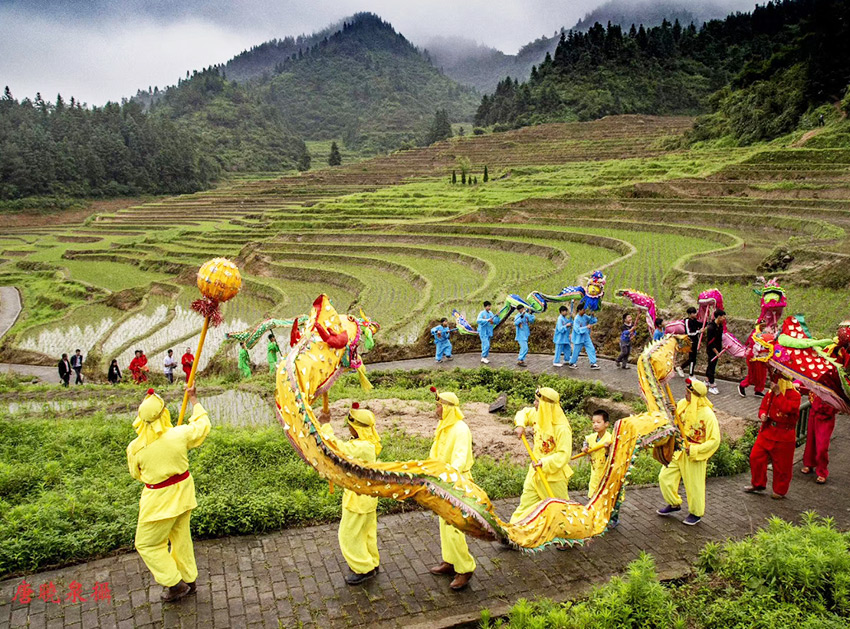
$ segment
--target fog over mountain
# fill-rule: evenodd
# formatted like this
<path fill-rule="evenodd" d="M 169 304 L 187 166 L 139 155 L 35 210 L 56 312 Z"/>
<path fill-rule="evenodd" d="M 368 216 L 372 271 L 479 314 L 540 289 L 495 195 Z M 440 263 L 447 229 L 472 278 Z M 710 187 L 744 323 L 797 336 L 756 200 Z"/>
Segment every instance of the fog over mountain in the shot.
<path fill-rule="evenodd" d="M 165 0 L 0 0 L 0 85 L 9 85 L 16 98 L 33 97 L 37 91 L 53 100 L 58 92 L 95 105 L 132 95 L 140 87 L 170 85 L 190 71 L 225 62 L 240 53 L 269 40 L 314 33 L 361 11 L 375 12 L 418 46 L 427 48 L 432 37 L 468 38 L 511 56 L 542 35 L 549 36 L 562 27 L 572 25 L 601 5 L 599 0 L 503 0 L 496 4 L 489 0 L 470 0 L 464 3 L 442 0 L 414 3 L 391 0 L 281 0 L 272 4 L 261 0 L 186 0 L 178 3 Z M 706 3 L 695 0 L 681 0 L 696 13 Z M 753 2 L 727 0 L 733 8 L 749 9 Z"/>

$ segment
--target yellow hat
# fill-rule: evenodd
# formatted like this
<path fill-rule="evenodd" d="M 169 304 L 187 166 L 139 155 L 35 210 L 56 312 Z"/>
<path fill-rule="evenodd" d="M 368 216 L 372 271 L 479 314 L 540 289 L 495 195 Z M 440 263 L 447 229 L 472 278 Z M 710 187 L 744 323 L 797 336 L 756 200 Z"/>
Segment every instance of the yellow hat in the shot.
<path fill-rule="evenodd" d="M 373 444 L 376 452 L 376 456 L 379 455 L 382 449 L 381 439 L 375 427 L 376 419 L 373 412 L 366 409 L 361 409 L 358 403 L 354 401 L 348 415 L 348 423 L 354 430 L 357 434 L 359 438 L 367 441 Z"/>
<path fill-rule="evenodd" d="M 139 437 L 133 443 L 133 451 L 137 452 L 146 446 L 155 441 L 163 434 L 172 428 L 170 412 L 165 405 L 164 401 L 152 388 L 148 390 L 147 395 L 139 407 L 137 416 L 133 423 L 133 427 Z"/>
<path fill-rule="evenodd" d="M 545 401 L 553 403 L 559 403 L 560 399 L 559 393 L 555 390 L 549 387 L 539 387 L 536 391 L 535 396 Z"/>
<path fill-rule="evenodd" d="M 688 378 L 686 381 L 686 388 L 691 391 L 691 393 L 700 397 L 705 397 L 708 392 L 706 384 L 697 379 Z"/>
<path fill-rule="evenodd" d="M 435 393 L 436 399 L 440 402 L 446 405 L 453 406 L 460 406 L 459 399 L 455 393 L 451 392 L 438 392 L 435 386 L 430 387 L 431 392 Z"/>
<path fill-rule="evenodd" d="M 157 420 L 165 407 L 164 401 L 160 396 L 156 394 L 153 388 L 147 390 L 147 396 L 140 405 L 138 411 L 138 418 L 147 423 Z"/>
<path fill-rule="evenodd" d="M 349 412 L 349 421 L 353 421 L 364 426 L 375 426 L 376 421 L 374 413 L 366 409 L 361 409 L 356 401 Z"/>

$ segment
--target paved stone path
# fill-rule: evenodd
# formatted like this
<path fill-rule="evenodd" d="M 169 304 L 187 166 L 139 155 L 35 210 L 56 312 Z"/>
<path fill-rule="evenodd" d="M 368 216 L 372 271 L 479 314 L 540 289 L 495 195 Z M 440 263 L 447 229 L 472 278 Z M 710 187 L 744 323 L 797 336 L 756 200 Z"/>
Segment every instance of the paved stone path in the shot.
<path fill-rule="evenodd" d="M 0 286 L 0 338 L 2 338 L 15 323 L 21 311 L 21 302 L 20 295 L 16 287 L 10 286 Z"/>
<path fill-rule="evenodd" d="M 654 513 L 662 503 L 657 487 L 628 489 L 619 527 L 585 547 L 527 555 L 505 549 L 494 543 L 470 540 L 470 547 L 479 564 L 475 576 L 466 592 L 451 593 L 447 579 L 430 575 L 427 568 L 440 560 L 437 518 L 427 512 L 416 511 L 380 518 L 378 540 L 382 558 L 380 575 L 362 587 L 349 587 L 342 581 L 347 569 L 337 547 L 335 524 L 279 531 L 274 533 L 195 542 L 199 571 L 197 595 L 175 604 L 161 604 L 158 599 L 160 590 L 135 552 L 25 577 L 35 592 L 35 599 L 26 606 L 12 601 L 23 577 L 0 581 L 0 627 L 68 627 L 75 629 L 118 627 L 204 627 L 313 627 L 445 627 L 476 619 L 483 607 L 501 615 L 520 597 L 546 596 L 559 600 L 576 597 L 620 571 L 643 550 L 654 554 L 662 578 L 675 578 L 687 574 L 699 549 L 706 541 L 741 537 L 752 533 L 774 514 L 793 521 L 808 508 L 835 519 L 839 528 L 850 529 L 850 503 L 842 481 L 850 476 L 850 424 L 840 420 L 832 446 L 831 482 L 823 487 L 814 484 L 811 476 L 796 475 L 784 502 L 740 492 L 748 477 L 709 479 L 706 516 L 697 528 L 681 525 L 681 517 L 661 518 Z M 82 584 L 88 602 L 45 603 L 38 599 L 40 584 L 53 582 L 64 599 L 73 580 Z M 635 371 L 615 371 L 609 363 L 601 371 L 567 370 L 569 376 L 626 381 Z M 713 398 L 720 408 L 733 403 L 753 409 L 755 400 L 734 395 L 731 384 L 722 384 L 722 394 Z M 94 583 L 108 582 L 112 601 L 94 601 L 90 596 Z M 496 501 L 497 512 L 507 518 L 517 499 Z M 450 366 L 476 365 L 477 357 L 458 357 Z M 416 360 L 381 367 L 416 368 Z M 533 356 L 530 368 L 545 367 L 540 361 L 552 359 Z M 498 357 L 491 365 L 498 367 L 503 357 Z"/>

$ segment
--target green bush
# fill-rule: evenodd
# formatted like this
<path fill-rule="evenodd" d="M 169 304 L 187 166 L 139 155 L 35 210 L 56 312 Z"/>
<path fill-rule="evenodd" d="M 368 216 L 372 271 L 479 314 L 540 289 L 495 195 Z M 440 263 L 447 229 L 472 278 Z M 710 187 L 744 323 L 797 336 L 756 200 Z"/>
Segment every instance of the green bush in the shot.
<path fill-rule="evenodd" d="M 800 526 L 774 518 L 753 537 L 724 544 L 709 542 L 701 551 L 697 564 L 700 573 L 680 583 L 661 584 L 658 579 L 652 558 L 645 554 L 630 564 L 625 577 L 613 577 L 608 584 L 597 587 L 584 601 L 555 604 L 547 600 L 531 602 L 521 598 L 505 618 L 493 622 L 489 612 L 482 612 L 481 627 L 502 627 L 516 629 L 556 627 L 566 629 L 583 627 L 606 628 L 649 628 L 686 627 L 696 629 L 722 627 L 730 629 L 773 629 L 779 627 L 798 627 L 802 629 L 835 629 L 847 627 L 850 613 L 850 535 L 837 531 L 830 519 L 821 519 L 809 512 Z"/>

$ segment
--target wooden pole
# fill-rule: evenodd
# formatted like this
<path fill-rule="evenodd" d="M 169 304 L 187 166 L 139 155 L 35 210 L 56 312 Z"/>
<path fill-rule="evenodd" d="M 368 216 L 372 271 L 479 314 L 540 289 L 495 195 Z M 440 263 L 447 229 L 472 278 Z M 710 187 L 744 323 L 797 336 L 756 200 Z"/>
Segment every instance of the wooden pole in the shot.
<path fill-rule="evenodd" d="M 545 477 L 543 473 L 542 468 L 535 466 L 534 467 L 547 492 L 550 498 L 554 498 L 554 495 L 549 485 L 548 481 Z M 533 464 L 537 464 L 537 459 L 536 459 L 530 446 L 527 440 L 525 435 L 523 434 L 521 438 L 528 452 L 530 457 Z"/>
<path fill-rule="evenodd" d="M 576 460 L 584 456 L 605 448 L 608 444 L 601 444 L 603 445 L 598 445 L 591 448 L 586 452 L 581 452 L 571 458 L 571 462 L 572 461 Z"/>
<path fill-rule="evenodd" d="M 177 425 L 181 425 L 188 405 L 188 389 L 194 385 L 194 381 L 205 339 L 208 330 L 210 319 L 208 315 L 204 321 L 191 371 L 187 383 L 187 389 L 184 393 L 182 404 L 179 415 Z"/>

